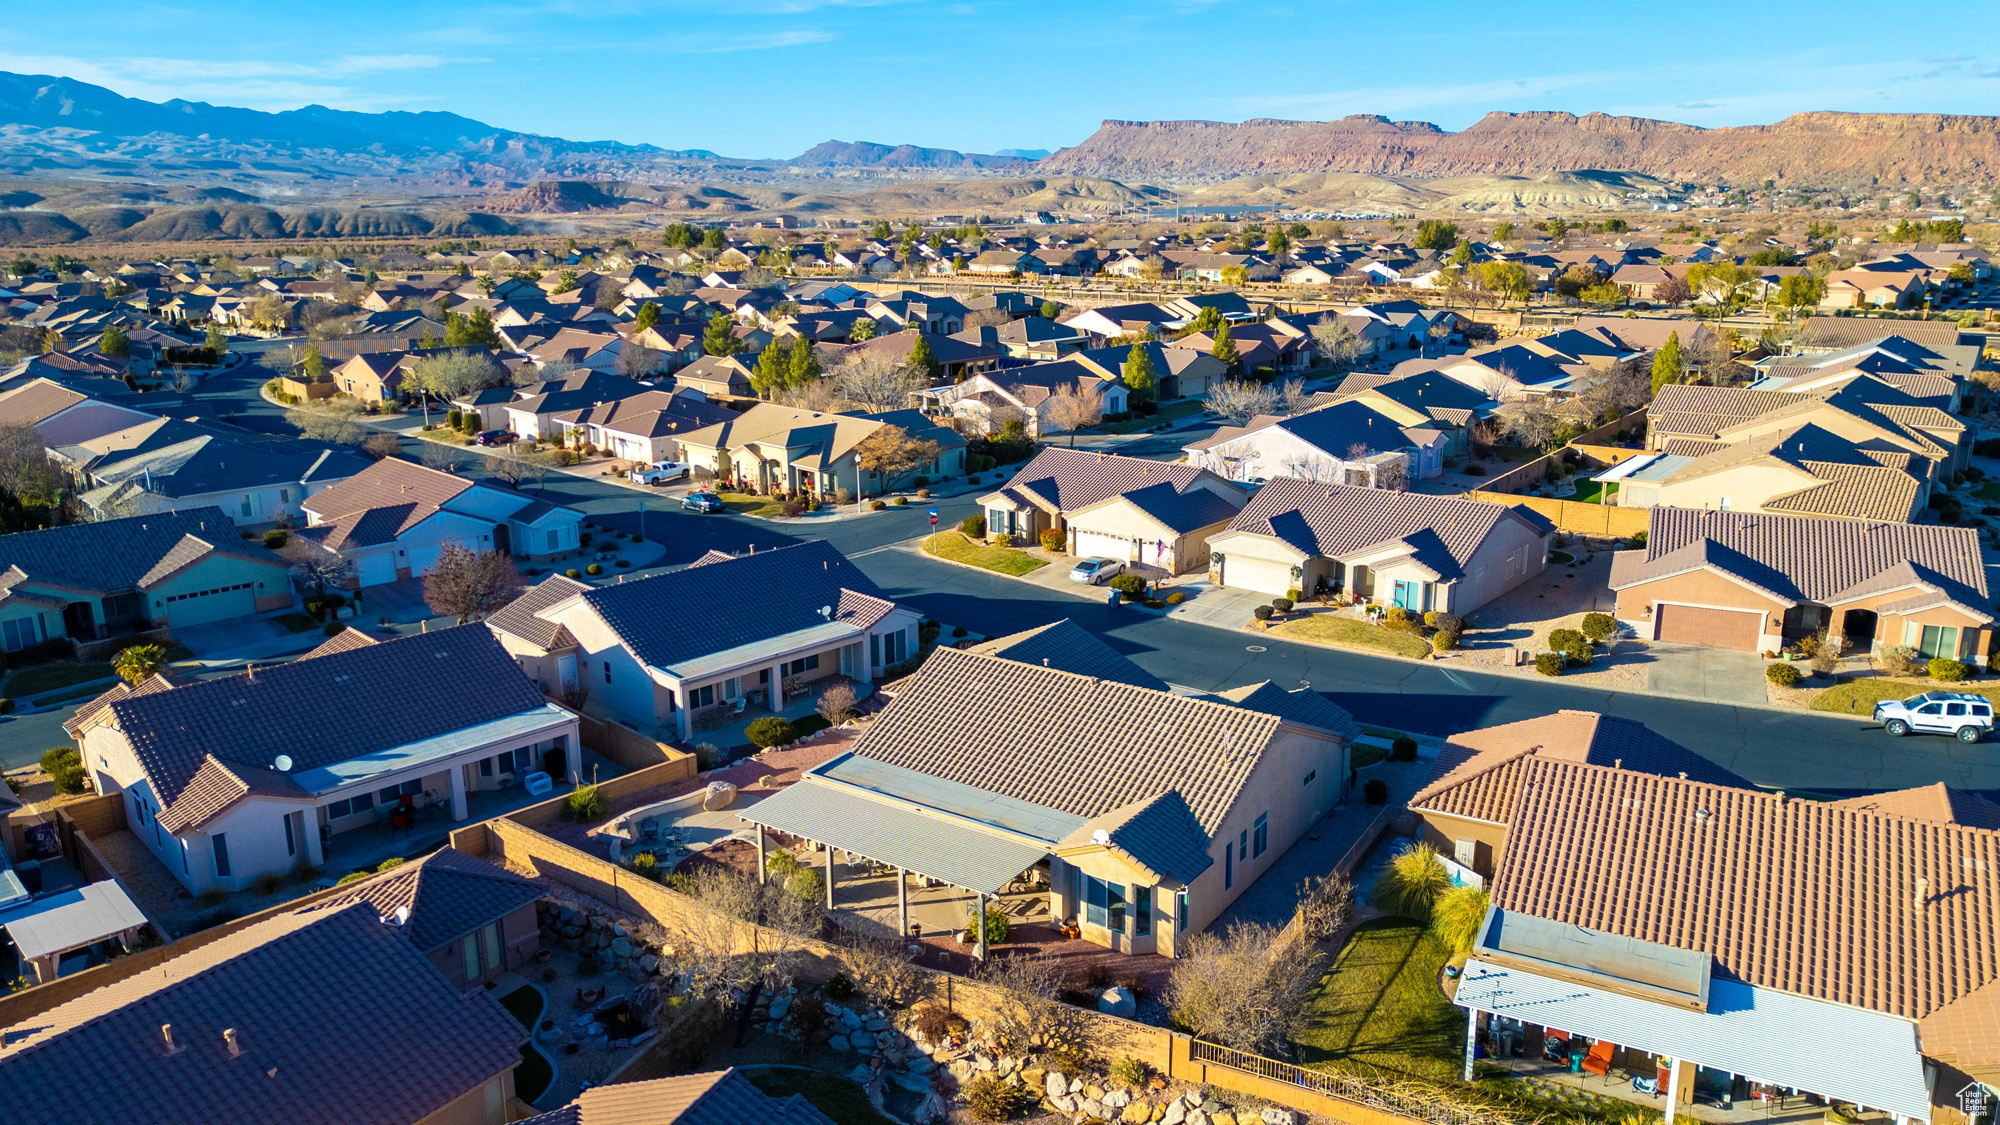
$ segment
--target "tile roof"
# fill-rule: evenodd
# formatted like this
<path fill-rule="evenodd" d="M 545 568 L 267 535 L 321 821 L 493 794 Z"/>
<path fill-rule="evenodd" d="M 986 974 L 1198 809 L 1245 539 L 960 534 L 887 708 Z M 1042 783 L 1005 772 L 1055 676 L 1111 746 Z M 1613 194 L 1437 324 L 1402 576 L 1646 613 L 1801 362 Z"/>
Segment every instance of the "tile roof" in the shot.
<path fill-rule="evenodd" d="M 75 738 L 89 725 L 91 719 L 103 711 L 110 703 L 133 696 L 169 690 L 178 685 L 177 681 L 167 672 L 156 672 L 136 686 L 121 681 L 103 693 L 79 705 L 73 715 L 62 724 L 65 731 Z"/>
<path fill-rule="evenodd" d="M 832 621 L 846 622 L 865 630 L 895 608 L 866 576 L 829 543 L 816 540 L 584 591 L 579 596 L 645 664 L 658 668 Z M 822 606 L 834 609 L 830 619 L 820 616 Z"/>
<path fill-rule="evenodd" d="M 1802 325 L 1793 345 L 1799 349 L 1844 348 L 1893 336 L 1901 337 L 1933 350 L 1958 344 L 1962 338 L 1957 324 L 1947 321 L 1911 322 L 1825 317 L 1810 317 Z"/>
<path fill-rule="evenodd" d="M 1010 635 L 992 639 L 972 647 L 970 651 L 1028 664 L 1047 666 L 1098 679 L 1112 680 L 1156 691 L 1169 691 L 1168 685 L 1115 650 L 1095 635 L 1068 618 L 1054 623 Z"/>
<path fill-rule="evenodd" d="M 1101 832 L 1104 844 L 1146 870 L 1185 886 L 1190 884 L 1214 862 L 1207 850 L 1208 837 L 1179 792 L 1167 792 L 1139 800 L 1088 820 L 1058 844 L 1058 849 L 1085 848 L 1097 844 Z"/>
<path fill-rule="evenodd" d="M 338 910 L 356 902 L 367 902 L 378 916 L 391 917 L 402 907 L 411 911 L 401 930 L 418 950 L 429 953 L 468 933 L 539 900 L 544 893 L 536 883 L 506 871 L 482 859 L 448 848 L 351 884 L 344 892 L 314 903 L 310 910 Z"/>
<path fill-rule="evenodd" d="M 5 393 L 0 393 L 0 425 L 34 425 L 69 407 L 86 400 L 88 396 L 48 379 L 44 378 L 34 380 Z"/>
<path fill-rule="evenodd" d="M 376 462 L 360 473 L 315 494 L 303 502 L 304 510 L 334 525 L 338 529 L 328 537 L 327 546 L 336 550 L 346 546 L 384 543 L 435 513 L 445 502 L 474 486 L 473 480 L 393 457 Z"/>
<path fill-rule="evenodd" d="M 1049 446 L 1043 449 L 1013 476 L 1003 490 L 1014 490 L 1046 510 L 1059 513 L 1074 511 L 1101 501 L 1164 483 L 1177 492 L 1190 488 L 1205 471 L 1187 463 L 1170 463 L 1092 451 Z"/>
<path fill-rule="evenodd" d="M 1200 700 L 963 650 L 940 648 L 910 677 L 853 748 L 857 755 L 1077 816 L 1093 817 L 1166 792 L 1179 792 L 1203 830 L 1213 833 L 1279 729 L 1279 716 L 1213 701 Z"/>
<path fill-rule="evenodd" d="M 21 1121 L 282 1121 L 308 1125 L 408 1125 L 517 1064 L 525 1030 L 482 989 L 462 994 L 417 950 L 365 905 L 346 909 L 289 913 L 250 926 L 50 1009 L 0 1041 L 0 1087 L 6 1087 L 9 1115 Z M 222 1033 L 233 1028 L 241 1054 L 233 1057 Z M 161 1026 L 172 1025 L 175 1050 L 168 1054 Z"/>
<path fill-rule="evenodd" d="M 1888 816 L 1900 816 L 1991 830 L 2000 830 L 2000 805 L 1978 794 L 1950 788 L 1941 783 L 1833 801 L 1830 805 Z"/>
<path fill-rule="evenodd" d="M 234 526 L 218 507 L 208 507 L 73 524 L 0 536 L 0 570 L 18 565 L 30 582 L 111 594 L 133 590 L 211 552 L 273 567 L 281 582 L 286 563 L 260 545 L 240 539 Z"/>
<path fill-rule="evenodd" d="M 557 1110 L 524 1119 L 518 1125 L 782 1125 L 834 1125 L 831 1120 L 796 1094 L 777 1099 L 762 1092 L 738 1071 L 729 1070 L 594 1087 Z"/>
<path fill-rule="evenodd" d="M 1751 984 L 1920 1021 L 1925 1053 L 1964 1066 L 2000 1064 L 2000 1033 L 1966 1037 L 2000 1014 L 1993 1002 L 2000 966 L 2000 833 L 1960 825 L 1866 812 L 1850 807 L 1535 756 L 1524 765 L 1506 850 L 1491 888 L 1494 906 L 1540 918 L 1709 954 L 1726 974 Z"/>
<path fill-rule="evenodd" d="M 295 771 L 317 768 L 541 708 L 545 699 L 487 628 L 467 625 L 404 637 L 343 652 L 186 684 L 166 692 L 130 696 L 107 704 L 111 718 L 124 734 L 163 806 L 164 821 L 178 799 L 206 769 L 203 785 L 191 795 L 190 810 L 206 810 L 237 783 L 250 788 L 280 752 L 293 758 Z M 310 738 L 298 737 L 300 715 L 314 716 Z M 328 706 L 338 700 L 371 701 L 367 706 Z"/>
<path fill-rule="evenodd" d="M 1969 528 L 1668 508 L 1650 509 L 1647 544 L 1642 550 L 1619 552 L 1614 558 L 1614 590 L 1702 567 L 1720 570 L 1767 591 L 1781 600 L 1832 603 L 1905 585 L 1926 584 L 1975 614 L 1988 615 L 1991 601 L 1976 532 Z"/>
<path fill-rule="evenodd" d="M 1411 544 L 1419 560 L 1447 580 L 1461 574 L 1463 564 L 1502 520 L 1518 519 L 1542 535 L 1550 533 L 1546 521 L 1526 510 L 1499 504 L 1423 494 L 1308 481 L 1282 476 L 1269 481 L 1231 523 L 1226 533 L 1244 532 L 1275 537 L 1310 556 L 1341 558 L 1399 540 Z"/>
<path fill-rule="evenodd" d="M 332 654 L 379 643 L 377 639 L 355 627 L 349 626 L 326 640 L 298 659 L 308 659 Z"/>
<path fill-rule="evenodd" d="M 553 573 L 541 582 L 525 591 L 520 597 L 487 617 L 484 623 L 495 631 L 519 638 L 545 650 L 573 646 L 576 642 L 565 627 L 558 623 L 536 616 L 541 611 L 591 589 L 588 584 Z"/>
<path fill-rule="evenodd" d="M 1751 783 L 1633 720 L 1586 711 L 1564 710 L 1547 716 L 1451 735 L 1424 786 L 1407 802 L 1410 808 L 1501 824 L 1510 821 L 1523 763 L 1530 756 L 1619 768 L 1662 776 L 1680 776 L 1719 786 L 1751 788 Z"/>

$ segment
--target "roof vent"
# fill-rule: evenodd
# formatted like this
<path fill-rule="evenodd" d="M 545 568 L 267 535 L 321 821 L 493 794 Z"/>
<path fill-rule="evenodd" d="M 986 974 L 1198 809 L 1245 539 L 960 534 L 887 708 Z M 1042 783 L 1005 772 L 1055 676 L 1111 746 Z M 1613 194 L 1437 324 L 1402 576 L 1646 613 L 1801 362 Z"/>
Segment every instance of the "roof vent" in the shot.
<path fill-rule="evenodd" d="M 232 1028 L 225 1028 L 222 1033 L 230 1055 L 232 1058 L 241 1056 L 242 1052 L 236 1029 Z"/>
<path fill-rule="evenodd" d="M 173 1028 L 171 1023 L 162 1023 L 160 1031 L 168 1054 L 175 1054 L 181 1049 L 174 1040 Z"/>
<path fill-rule="evenodd" d="M 1928 904 L 1929 896 L 1929 881 L 1927 877 L 1920 876 L 1917 880 L 1914 905 L 1915 910 L 1922 912 Z"/>
<path fill-rule="evenodd" d="M 1110 834 L 1105 829 L 1098 829 L 1093 831 L 1091 839 L 1094 844 L 1101 846 L 1108 846 L 1110 843 Z"/>

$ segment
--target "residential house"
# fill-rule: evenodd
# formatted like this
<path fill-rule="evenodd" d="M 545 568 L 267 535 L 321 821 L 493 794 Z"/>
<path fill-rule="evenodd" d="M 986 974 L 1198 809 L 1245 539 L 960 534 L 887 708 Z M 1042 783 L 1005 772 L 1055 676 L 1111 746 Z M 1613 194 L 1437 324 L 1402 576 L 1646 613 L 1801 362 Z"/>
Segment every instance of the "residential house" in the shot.
<path fill-rule="evenodd" d="M 765 1093 L 735 1069 L 587 1088 L 564 1107 L 521 1120 L 517 1125 L 739 1125 L 744 1122 L 757 1122 L 763 1125 L 834 1125 L 833 1121 L 796 1093 L 780 1098 Z"/>
<path fill-rule="evenodd" d="M 404 936 L 456 989 L 474 989 L 515 971 L 527 973 L 541 944 L 536 905 L 545 895 L 539 885 L 476 857 L 448 847 L 353 884 L 342 893 L 313 902 L 310 911 L 342 910 L 357 902 L 368 904 L 380 918 L 395 919 Z"/>
<path fill-rule="evenodd" d="M 1771 432 L 1735 445 L 1684 439 L 1667 442 L 1665 451 L 1629 458 L 1592 478 L 1604 485 L 1608 502 L 1627 508 L 1671 507 L 1822 516 L 1877 521 L 1913 521 L 1925 509 L 1934 484 L 1933 463 L 1911 455 L 1868 449 L 1809 423 Z"/>
<path fill-rule="evenodd" d="M 1168 325 L 1184 319 L 1181 315 L 1161 305 L 1148 303 L 1103 306 L 1083 311 L 1064 319 L 1061 323 L 1099 340 L 1107 342 L 1134 334 L 1160 336 Z"/>
<path fill-rule="evenodd" d="M 733 419 L 737 413 L 726 406 L 709 402 L 701 392 L 685 390 L 651 390 L 625 398 L 555 416 L 563 426 L 563 444 L 577 448 L 587 442 L 602 451 L 609 450 L 617 457 L 642 461 L 684 461 L 678 439 L 681 434 Z"/>
<path fill-rule="evenodd" d="M 1682 384 L 1664 386 L 1648 408 L 1647 445 L 1649 449 L 1710 452 L 1721 446 L 1751 444 L 1768 451 L 1806 428 L 1834 436 L 1881 463 L 1904 467 L 1918 461 L 1930 463 L 1918 475 L 1930 478 L 1949 475 L 1970 463 L 1972 432 L 1963 421 L 1872 376 L 1857 378 L 1835 387 L 1800 393 Z"/>
<path fill-rule="evenodd" d="M 357 585 L 363 588 L 423 576 L 435 565 L 446 543 L 455 543 L 478 552 L 494 551 L 528 559 L 578 549 L 582 516 L 579 511 L 530 497 L 495 479 L 466 479 L 397 458 L 384 458 L 351 479 L 313 496 L 305 506 L 308 524 L 298 537 L 353 564 Z"/>
<path fill-rule="evenodd" d="M 1949 345 L 1936 352 L 1902 336 L 1887 335 L 1846 348 L 1770 358 L 1756 364 L 1759 376 L 1750 389 L 1805 393 L 1835 389 L 1864 376 L 1889 384 L 1918 403 L 1956 414 L 1962 407 L 1968 377 L 1981 361 L 1976 345 Z"/>
<path fill-rule="evenodd" d="M 914 328 L 931 335 L 953 335 L 963 330 L 965 317 L 969 310 L 954 298 L 947 296 L 915 295 L 870 300 L 865 307 L 866 314 L 881 324 L 894 326 L 894 331 Z"/>
<path fill-rule="evenodd" d="M 938 383 L 957 383 L 977 373 L 991 370 L 999 366 L 1001 350 L 997 345 L 971 342 L 960 337 L 932 335 L 923 332 L 922 337 L 930 349 L 938 367 Z M 850 357 L 863 356 L 898 365 L 906 364 L 920 335 L 916 330 L 906 329 L 841 348 L 833 362 L 826 365 L 829 370 Z"/>
<path fill-rule="evenodd" d="M 1976 531 L 1969 528 L 1660 507 L 1649 511 L 1646 546 L 1614 554 L 1609 586 L 1617 593 L 1617 614 L 1644 639 L 1775 653 L 1805 637 L 1824 634 L 1828 644 L 1872 652 L 1893 644 L 1916 648 L 1924 659 L 1943 657 L 1985 666 L 1991 649 L 1993 610 Z"/>
<path fill-rule="evenodd" d="M 968 272 L 986 274 L 1007 274 L 1014 275 L 1041 274 L 1049 272 L 1048 264 L 1034 255 L 1023 251 L 1003 248 L 997 248 L 983 251 L 968 261 L 965 268 Z"/>
<path fill-rule="evenodd" d="M 503 407 L 508 419 L 506 427 L 523 439 L 534 440 L 554 439 L 564 431 L 560 415 L 634 396 L 650 389 L 638 380 L 591 369 L 517 389 L 515 398 Z"/>
<path fill-rule="evenodd" d="M 1356 401 L 1381 414 L 1416 428 L 1437 432 L 1445 438 L 1441 457 L 1462 456 L 1471 449 L 1470 430 L 1492 414 L 1497 405 L 1478 390 L 1442 375 L 1433 368 L 1421 367 L 1407 372 L 1401 364 L 1388 375 L 1359 372 L 1349 374 L 1332 394 L 1332 402 Z M 1420 365 L 1437 361 L 1405 361 Z"/>
<path fill-rule="evenodd" d="M 741 359 L 732 356 L 704 356 L 676 372 L 674 376 L 674 384 L 677 389 L 696 391 L 710 398 L 730 398 L 753 399 L 758 397 L 751 381 L 752 370 Z"/>
<path fill-rule="evenodd" d="M 205 427 L 175 419 L 157 419 L 51 450 L 52 459 L 72 473 L 82 489 L 77 498 L 100 516 L 219 508 L 239 526 L 270 525 L 298 517 L 306 499 L 361 472 L 370 462 L 356 452 L 305 441 L 233 441 Z"/>
<path fill-rule="evenodd" d="M 1037 362 L 1046 362 L 1062 358 L 1085 347 L 1090 338 L 1078 330 L 1038 316 L 1029 316 L 998 325 L 980 325 L 954 334 L 953 339 L 984 348 L 997 347 L 1007 358 Z"/>
<path fill-rule="evenodd" d="M 1464 616 L 1544 570 L 1554 528 L 1526 508 L 1449 497 L 1366 488 L 1281 477 L 1265 483 L 1225 531 L 1210 538 L 1212 584 L 1282 595 L 1326 590 L 1423 613 L 1434 609 Z"/>
<path fill-rule="evenodd" d="M 1581 381 L 1593 377 L 1596 372 L 1590 364 L 1533 345 L 1529 340 L 1508 340 L 1458 356 L 1450 357 L 1437 367 L 1440 372 L 1484 394 L 1487 398 L 1502 401 L 1515 397 L 1562 397 Z"/>
<path fill-rule="evenodd" d="M 528 1033 L 486 990 L 456 988 L 405 936 L 397 923 L 358 901 L 342 908 L 284 912 L 154 962 L 35 1015 L 0 1042 L 0 1078 L 13 1116 L 32 1121 L 282 1121 L 321 1125 L 504 1125 L 514 1096 L 513 1075 Z M 107 1067 L 107 1051 L 125 1061 Z"/>
<path fill-rule="evenodd" d="M 157 416 L 133 408 L 98 400 L 47 377 L 33 376 L 15 380 L 10 377 L 4 390 L 0 390 L 0 426 L 35 426 L 45 448 L 59 448 L 157 421 Z"/>
<path fill-rule="evenodd" d="M 1065 426 L 1051 407 L 1060 392 L 1070 388 L 1095 400 L 1098 416 L 1122 412 L 1128 408 L 1129 391 L 1115 370 L 1084 360 L 1078 355 L 1068 359 L 1016 368 L 1006 368 L 974 375 L 963 381 L 919 393 L 929 408 L 961 420 L 980 433 L 995 433 L 1009 420 L 1022 420 L 1029 436 L 1037 438 L 1065 431 Z"/>
<path fill-rule="evenodd" d="M 1359 733 L 1350 716 L 1318 694 L 1261 683 L 1210 696 L 1177 695 L 1083 630 L 1067 622 L 993 642 L 982 653 L 941 647 L 904 683 L 852 747 L 741 814 L 758 827 L 821 846 L 966 891 L 970 915 L 1025 872 L 1048 885 L 1047 918 L 1075 926 L 1084 940 L 1124 952 L 1178 956 L 1346 793 L 1349 744 Z M 828 886 L 830 903 L 839 906 L 838 865 Z M 1032 722 L 1007 701 L 1034 701 Z"/>
<path fill-rule="evenodd" d="M 568 779 L 577 735 L 576 715 L 547 701 L 485 626 L 471 625 L 412 635 L 111 700 L 95 711 L 76 736 L 83 761 L 100 793 L 121 795 L 130 831 L 191 892 L 242 890 L 263 876 L 323 865 L 347 832 L 381 833 L 383 821 L 435 808 L 462 822 L 471 816 L 470 800 L 534 771 Z M 294 737 L 299 714 L 313 713 L 312 738 Z"/>
<path fill-rule="evenodd" d="M 1925 305 L 1932 289 L 1925 271 L 1887 272 L 1864 269 L 1834 270 L 1824 279 L 1825 291 L 1818 307 L 1829 309 L 1876 308 L 1899 309 Z"/>
<path fill-rule="evenodd" d="M 1358 397 L 1286 417 L 1259 414 L 1241 426 L 1220 426 L 1211 436 L 1183 447 L 1189 462 L 1233 481 L 1252 483 L 1284 476 L 1394 490 L 1407 487 L 1411 480 L 1439 476 L 1449 439 L 1400 406 L 1380 406 Z"/>
<path fill-rule="evenodd" d="M 919 613 L 890 601 L 840 553 L 822 540 L 736 557 L 713 551 L 690 567 L 593 589 L 555 575 L 488 619 L 486 625 L 532 680 L 554 695 L 588 695 L 588 707 L 688 742 L 697 732 L 750 711 L 776 712 L 839 676 L 858 684 L 857 693 L 918 653 Z"/>
<path fill-rule="evenodd" d="M 763 494 L 801 492 L 829 498 L 844 490 L 856 496 L 878 494 L 900 486 L 910 477 L 922 476 L 933 480 L 963 476 L 965 469 L 965 441 L 956 432 L 911 409 L 876 414 L 820 412 L 761 402 L 728 420 L 681 435 L 678 442 L 690 466 L 713 473 L 720 480 Z M 916 440 L 937 442 L 939 458 L 897 478 L 860 468 L 856 446 L 892 425 Z"/>
<path fill-rule="evenodd" d="M 404 354 L 392 352 L 360 353 L 335 367 L 328 375 L 340 392 L 363 402 L 393 401 L 401 398 L 406 369 L 403 363 Z"/>
<path fill-rule="evenodd" d="M 1247 501 L 1246 490 L 1194 465 L 1047 446 L 1018 471 L 1006 485 L 978 500 L 989 535 L 1003 533 L 1031 543 L 1048 529 L 1065 533 L 1067 552 L 1078 557 L 1108 557 L 1169 576 L 1207 568 L 1209 537 L 1223 529 Z"/>
<path fill-rule="evenodd" d="M 1184 398 L 1204 398 L 1227 378 L 1229 367 L 1206 350 L 1177 342 L 1169 344 L 1148 339 L 1140 344 L 1151 360 L 1156 381 L 1153 397 L 1160 402 Z M 1115 377 L 1122 382 L 1131 351 L 1130 346 L 1113 345 L 1108 347 L 1092 347 L 1071 355 L 1075 360 L 1095 368 L 1107 380 Z"/>
<path fill-rule="evenodd" d="M 210 507 L 72 524 L 0 536 L 0 649 L 13 653 L 53 639 L 96 640 L 124 631 L 159 626 L 182 627 L 290 610 L 295 604 L 287 564 L 260 544 L 243 541 L 224 513 Z"/>

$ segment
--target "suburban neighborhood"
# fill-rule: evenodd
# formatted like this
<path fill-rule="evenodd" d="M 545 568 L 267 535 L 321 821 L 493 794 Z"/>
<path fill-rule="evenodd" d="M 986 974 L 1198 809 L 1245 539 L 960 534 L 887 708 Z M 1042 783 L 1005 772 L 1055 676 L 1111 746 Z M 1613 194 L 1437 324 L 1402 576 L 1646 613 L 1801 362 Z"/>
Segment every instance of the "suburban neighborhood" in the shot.
<path fill-rule="evenodd" d="M 155 129 L 94 149 L 73 80 L 7 74 L 85 125 L 8 124 L 90 168 L 167 136 L 194 152 L 155 188 L 94 171 L 91 191 L 162 209 L 225 164 L 259 187 L 341 152 L 368 201 L 310 228 L 125 221 L 22 188 L 0 202 L 0 1116 L 24 1122 L 323 1122 L 347 1125 L 1041 1125 L 1994 1125 L 2000 1095 L 2000 192 L 1943 156 L 1880 156 L 1863 177 L 1830 142 L 1754 176 L 1729 124 L 1675 126 L 1714 150 L 1670 177 L 1625 133 L 1630 170 L 1552 169 L 1467 152 L 1526 113 L 1446 131 L 1419 121 L 1114 122 L 1074 148 L 981 153 L 831 140 L 792 162 L 500 132 L 452 113 L 305 108 L 237 137 L 208 102 L 152 103 Z M 1314 144 L 1391 168 L 1297 170 Z M 6 133 L 7 176 L 57 163 Z M 465 203 L 458 225 L 405 229 L 443 198 Z M 695 35 L 674 58 L 740 51 Z M 201 204 L 250 207 L 218 180 Z M 522 176 L 529 158 L 579 170 Z"/>

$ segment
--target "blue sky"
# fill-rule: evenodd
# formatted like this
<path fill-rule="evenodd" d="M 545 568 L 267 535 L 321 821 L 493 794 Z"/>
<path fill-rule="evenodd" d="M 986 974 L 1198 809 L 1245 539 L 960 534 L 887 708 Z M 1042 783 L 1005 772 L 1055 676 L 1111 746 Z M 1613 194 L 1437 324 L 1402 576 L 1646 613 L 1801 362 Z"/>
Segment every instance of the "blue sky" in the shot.
<path fill-rule="evenodd" d="M 202 4 L 13 4 L 0 31 L 0 69 L 67 75 L 146 99 L 186 98 L 275 110 L 314 102 L 351 110 L 447 109 L 507 128 L 585 140 L 612 139 L 751 156 L 791 156 L 826 138 L 904 142 L 976 151 L 1073 145 L 1106 118 L 1323 119 L 1364 112 L 1463 128 L 1490 110 L 1593 110 L 1714 125 L 1764 123 L 1803 109 L 2000 113 L 2000 5 L 1991 0 L 1884 7 L 1880 2 L 1613 4 L 1407 0 L 1403 3 L 1047 0 L 499 0 L 493 3 L 351 0 L 329 4 L 203 0 Z"/>

